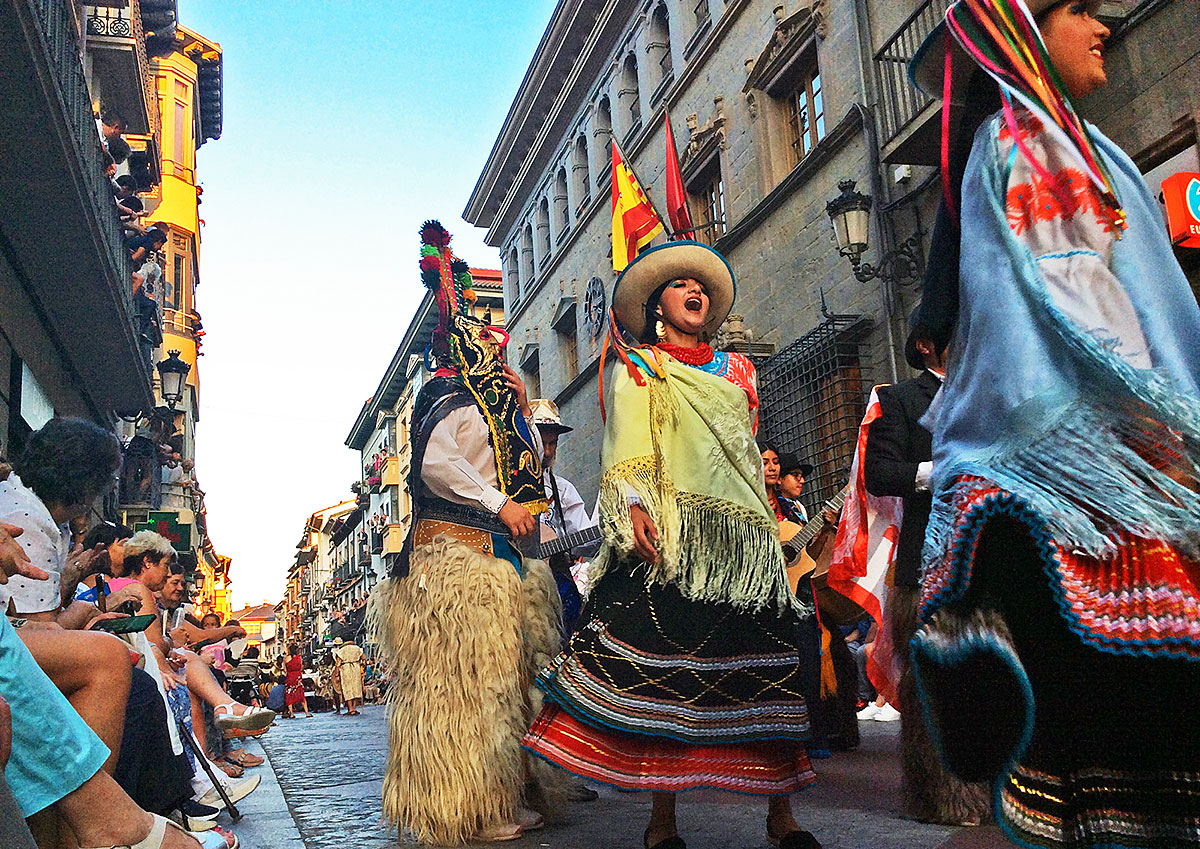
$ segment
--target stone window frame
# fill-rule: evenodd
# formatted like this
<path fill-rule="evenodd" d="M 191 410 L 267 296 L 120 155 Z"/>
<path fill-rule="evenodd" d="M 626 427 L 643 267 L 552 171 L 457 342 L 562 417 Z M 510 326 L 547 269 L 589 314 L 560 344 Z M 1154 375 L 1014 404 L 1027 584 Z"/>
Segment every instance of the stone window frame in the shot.
<path fill-rule="evenodd" d="M 721 137 L 714 132 L 688 161 L 683 178 L 688 197 L 688 204 L 695 227 L 694 239 L 713 246 L 725 233 L 729 223 L 726 203 L 721 156 Z"/>
<path fill-rule="evenodd" d="M 652 109 L 663 97 L 675 79 L 670 30 L 671 17 L 665 0 L 660 0 L 650 11 L 645 47 L 649 71 L 653 78 L 651 85 L 650 105 Z"/>
<path fill-rule="evenodd" d="M 800 164 L 816 147 L 827 131 L 827 117 L 831 114 L 824 91 L 819 46 L 828 29 L 826 4 L 823 0 L 785 17 L 781 10 L 777 10 L 777 25 L 758 58 L 746 61 L 747 79 L 742 91 L 746 98 L 752 123 L 756 125 L 754 134 L 758 159 L 762 164 L 763 191 L 769 192 Z M 810 120 L 809 145 L 797 144 L 798 138 L 793 122 L 794 96 L 802 87 Z M 811 90 L 814 78 L 822 81 L 819 96 Z M 820 122 L 810 119 L 820 105 Z"/>
<path fill-rule="evenodd" d="M 626 142 L 635 138 L 642 129 L 643 123 L 638 60 L 635 52 L 629 51 L 620 61 L 619 87 L 617 97 L 620 107 L 624 112 L 623 117 L 627 123 L 622 134 Z"/>
<path fill-rule="evenodd" d="M 570 147 L 571 169 L 571 179 L 575 189 L 575 215 L 577 219 L 582 217 L 584 210 L 592 198 L 590 153 L 588 148 L 586 130 L 581 126 L 579 130 L 574 136 Z"/>

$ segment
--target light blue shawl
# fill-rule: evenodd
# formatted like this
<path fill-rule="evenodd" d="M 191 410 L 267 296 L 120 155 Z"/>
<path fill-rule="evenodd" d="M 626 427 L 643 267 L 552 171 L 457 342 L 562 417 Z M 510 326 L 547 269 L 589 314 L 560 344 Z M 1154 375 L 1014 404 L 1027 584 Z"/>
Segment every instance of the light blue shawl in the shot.
<path fill-rule="evenodd" d="M 963 181 L 959 316 L 945 385 L 923 422 L 933 432 L 934 508 L 926 538 L 925 564 L 942 559 L 955 517 L 953 480 L 962 475 L 977 475 L 1018 496 L 1043 516 L 1058 543 L 1096 557 L 1112 552 L 1119 531 L 1170 542 L 1194 557 L 1200 544 L 1200 497 L 1142 459 L 1164 443 L 1164 426 L 1179 439 L 1167 439 L 1182 455 L 1176 465 L 1195 476 L 1200 440 L 1200 308 L 1172 252 L 1159 208 L 1132 161 L 1114 144 L 1092 127 L 1128 216 L 1129 228 L 1114 246 L 1111 268 L 1130 298 L 1150 349 L 1153 369 L 1135 369 L 1073 323 L 1055 306 L 1029 249 L 1011 232 L 1006 215 L 1008 156 L 1002 156 L 997 139 L 1003 118 L 997 113 L 978 130 Z"/>

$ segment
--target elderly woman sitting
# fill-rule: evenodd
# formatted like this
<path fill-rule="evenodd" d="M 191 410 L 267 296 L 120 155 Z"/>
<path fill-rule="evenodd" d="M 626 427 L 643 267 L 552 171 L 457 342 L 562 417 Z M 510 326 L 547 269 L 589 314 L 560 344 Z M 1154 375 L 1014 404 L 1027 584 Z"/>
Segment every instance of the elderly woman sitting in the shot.
<path fill-rule="evenodd" d="M 176 554 L 168 540 L 152 531 L 140 531 L 125 543 L 125 578 L 112 581 L 114 592 L 111 601 L 118 604 L 127 599 L 134 599 L 139 604 L 138 615 L 153 615 L 154 619 L 144 633 L 161 673 L 164 687 L 168 692 L 185 683 L 195 702 L 205 702 L 214 709 L 218 729 L 259 730 L 268 727 L 274 719 L 274 712 L 232 701 L 214 678 L 208 664 L 195 652 L 175 650 L 170 636 L 165 632 L 162 617 L 155 594 L 164 587 Z M 193 716 L 200 711 L 197 703 L 193 710 Z"/>

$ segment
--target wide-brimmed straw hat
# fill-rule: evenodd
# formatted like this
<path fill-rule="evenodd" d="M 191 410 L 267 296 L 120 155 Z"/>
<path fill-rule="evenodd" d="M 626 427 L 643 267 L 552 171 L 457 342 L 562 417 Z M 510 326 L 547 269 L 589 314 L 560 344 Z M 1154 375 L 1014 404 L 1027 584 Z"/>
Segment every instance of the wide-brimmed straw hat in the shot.
<path fill-rule="evenodd" d="M 945 50 L 946 40 L 949 36 L 952 62 L 952 102 L 957 102 L 965 92 L 967 84 L 977 66 L 948 31 L 948 26 L 944 17 L 922 42 L 908 64 L 908 73 L 911 83 L 925 94 L 939 100 L 943 97 Z M 1037 16 L 1059 4 L 1065 0 L 1025 0 L 1025 5 L 1033 17 Z M 1094 14 L 1100 5 L 1100 0 L 1085 0 L 1089 13 Z M 963 0 L 956 0 L 947 10 L 958 5 Z"/>
<path fill-rule="evenodd" d="M 710 301 L 709 314 L 702 330 L 712 335 L 731 311 L 736 297 L 736 283 L 731 267 L 722 255 L 707 245 L 696 241 L 683 240 L 670 242 L 645 250 L 626 267 L 616 281 L 612 300 L 613 310 L 620 323 L 639 340 L 645 331 L 645 310 L 647 301 L 658 287 L 673 280 L 692 278 L 703 284 Z"/>
<path fill-rule="evenodd" d="M 538 398 L 530 401 L 532 423 L 539 428 L 545 428 L 560 433 L 571 432 L 573 428 L 565 425 L 562 421 L 561 415 L 555 403 L 551 399 Z"/>

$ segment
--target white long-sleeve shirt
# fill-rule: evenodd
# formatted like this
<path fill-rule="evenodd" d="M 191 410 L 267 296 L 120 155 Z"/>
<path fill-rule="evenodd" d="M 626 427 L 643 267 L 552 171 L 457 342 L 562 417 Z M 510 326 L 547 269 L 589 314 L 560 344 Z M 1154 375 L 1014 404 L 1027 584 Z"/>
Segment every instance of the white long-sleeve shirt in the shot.
<path fill-rule="evenodd" d="M 421 468 L 421 477 L 433 494 L 453 503 L 480 508 L 497 515 L 509 498 L 499 490 L 494 453 L 489 440 L 489 430 L 483 415 L 475 405 L 468 405 L 452 411 L 434 427 L 427 444 Z M 535 451 L 540 457 L 543 450 L 538 429 L 529 421 Z"/>
<path fill-rule="evenodd" d="M 550 509 L 541 515 L 541 520 L 556 533 L 561 533 L 563 529 L 559 527 L 560 513 L 565 524 L 566 534 L 575 533 L 598 524 L 589 514 L 576 487 L 567 479 L 558 475 L 554 475 L 561 504 L 551 504 Z M 553 500 L 553 490 L 550 483 L 551 472 L 547 470 L 544 474 L 544 484 L 548 502 Z"/>

